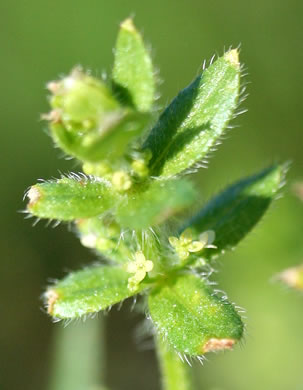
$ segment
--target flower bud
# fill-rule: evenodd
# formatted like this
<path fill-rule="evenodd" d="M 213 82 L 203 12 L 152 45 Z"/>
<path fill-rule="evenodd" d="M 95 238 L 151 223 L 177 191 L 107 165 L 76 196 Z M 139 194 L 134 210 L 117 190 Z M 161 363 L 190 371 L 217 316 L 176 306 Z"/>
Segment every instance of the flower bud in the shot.
<path fill-rule="evenodd" d="M 59 115 L 61 121 L 67 130 L 78 133 L 82 133 L 97 127 L 104 119 L 108 113 L 119 108 L 119 105 L 112 96 L 110 91 L 104 83 L 99 80 L 88 75 L 83 72 L 78 68 L 72 71 L 70 75 L 58 82 L 50 82 L 47 87 L 53 94 L 51 98 L 51 106 Z"/>

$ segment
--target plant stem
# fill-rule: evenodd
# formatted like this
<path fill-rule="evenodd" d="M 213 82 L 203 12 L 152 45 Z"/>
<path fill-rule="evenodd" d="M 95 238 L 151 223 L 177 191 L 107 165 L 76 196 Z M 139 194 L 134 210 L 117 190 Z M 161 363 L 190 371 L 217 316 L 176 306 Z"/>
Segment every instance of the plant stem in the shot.
<path fill-rule="evenodd" d="M 94 388 L 101 389 L 100 384 L 104 379 L 104 320 L 101 316 L 97 319 L 82 322 L 72 323 L 67 327 L 63 327 L 61 323 L 55 330 L 55 347 L 53 353 L 53 366 L 51 374 L 49 390 L 80 390 Z"/>
<path fill-rule="evenodd" d="M 189 365 L 185 362 L 182 361 L 175 351 L 171 350 L 165 342 L 160 339 L 160 337 L 156 337 L 156 346 L 158 359 L 161 372 L 162 382 L 162 390 L 194 390 L 194 387 Z"/>

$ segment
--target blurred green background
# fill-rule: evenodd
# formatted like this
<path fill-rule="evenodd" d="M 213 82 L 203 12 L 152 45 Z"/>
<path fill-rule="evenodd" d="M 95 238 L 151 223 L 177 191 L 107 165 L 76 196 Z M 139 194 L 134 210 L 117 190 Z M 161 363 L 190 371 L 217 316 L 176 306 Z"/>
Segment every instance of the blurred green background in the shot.
<path fill-rule="evenodd" d="M 60 324 L 53 324 L 43 310 L 41 295 L 50 279 L 62 277 L 66 272 L 94 261 L 94 256 L 82 247 L 66 226 L 45 229 L 45 222 L 41 222 L 33 229 L 31 220 L 25 220 L 20 212 L 26 206 L 22 200 L 25 189 L 39 178 L 58 177 L 58 172 L 79 169 L 74 161 L 65 161 L 58 149 L 54 149 L 39 115 L 48 111 L 45 83 L 68 71 L 76 64 L 81 64 L 97 75 L 110 70 L 112 62 L 112 50 L 120 21 L 135 14 L 135 22 L 151 45 L 155 63 L 162 79 L 160 105 L 164 105 L 197 74 L 204 59 L 210 59 L 214 53 L 222 54 L 225 47 L 241 45 L 241 59 L 246 65 L 249 96 L 242 106 L 249 112 L 233 121 L 240 127 L 229 132 L 224 143 L 210 160 L 210 167 L 197 175 L 203 200 L 237 178 L 250 174 L 277 160 L 293 160 L 284 195 L 273 207 L 260 225 L 235 252 L 227 255 L 217 263 L 219 287 L 227 291 L 230 299 L 247 310 L 247 330 L 245 340 L 234 352 L 209 356 L 204 366 L 193 364 L 199 389 L 217 390 L 270 389 L 303 389 L 303 296 L 284 288 L 272 279 L 282 269 L 303 261 L 303 204 L 292 195 L 291 184 L 303 176 L 302 94 L 303 32 L 303 2 L 298 0 L 213 1 L 183 0 L 126 1 L 80 0 L 22 1 L 11 0 L 0 4 L 1 90 L 1 157 L 2 161 L 0 259 L 0 385 L 0 389 L 63 390 L 98 389 L 92 386 L 99 376 L 104 377 L 111 390 L 141 389 L 150 390 L 159 388 L 159 376 L 153 350 L 135 341 L 134 329 L 142 319 L 134 311 L 129 315 L 130 304 L 126 303 L 120 311 L 113 309 L 106 317 L 106 345 L 89 335 L 101 333 L 101 325 L 91 320 L 82 325 L 72 324 L 65 328 Z M 103 352 L 106 356 L 107 374 L 97 358 Z"/>

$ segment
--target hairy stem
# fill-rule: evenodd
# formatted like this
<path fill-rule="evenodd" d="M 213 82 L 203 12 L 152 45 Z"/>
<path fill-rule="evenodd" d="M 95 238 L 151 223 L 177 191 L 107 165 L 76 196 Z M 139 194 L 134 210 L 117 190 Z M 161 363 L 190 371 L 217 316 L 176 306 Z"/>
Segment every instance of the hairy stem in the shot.
<path fill-rule="evenodd" d="M 175 351 L 171 351 L 165 342 L 160 339 L 160 337 L 156 337 L 156 347 L 159 364 L 161 372 L 162 384 L 162 390 L 194 390 L 194 387 L 189 365 L 185 362 L 182 361 Z"/>

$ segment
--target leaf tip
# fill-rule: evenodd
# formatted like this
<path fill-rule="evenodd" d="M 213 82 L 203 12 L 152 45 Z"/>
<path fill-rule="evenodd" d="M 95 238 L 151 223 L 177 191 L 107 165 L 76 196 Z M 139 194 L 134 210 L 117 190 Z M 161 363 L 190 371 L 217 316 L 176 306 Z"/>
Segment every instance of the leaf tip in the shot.
<path fill-rule="evenodd" d="M 50 289 L 45 293 L 47 312 L 48 314 L 53 315 L 54 310 L 54 306 L 57 301 L 59 297 L 59 294 L 54 289 Z"/>
<path fill-rule="evenodd" d="M 226 61 L 227 61 L 233 66 L 238 69 L 240 66 L 239 57 L 239 53 L 238 49 L 233 49 L 225 53 L 224 57 Z"/>
<path fill-rule="evenodd" d="M 214 352 L 215 352 L 228 349 L 228 350 L 232 349 L 232 348 L 236 341 L 235 339 L 225 338 L 220 339 L 216 338 L 210 338 L 203 346 L 202 351 L 203 353 Z"/>
<path fill-rule="evenodd" d="M 136 32 L 136 29 L 132 18 L 128 18 L 124 20 L 120 25 L 121 29 L 123 29 L 133 33 L 134 32 Z"/>
<path fill-rule="evenodd" d="M 41 196 L 41 190 L 36 186 L 32 186 L 27 193 L 27 196 L 29 200 L 29 207 L 33 206 L 37 203 Z"/>

